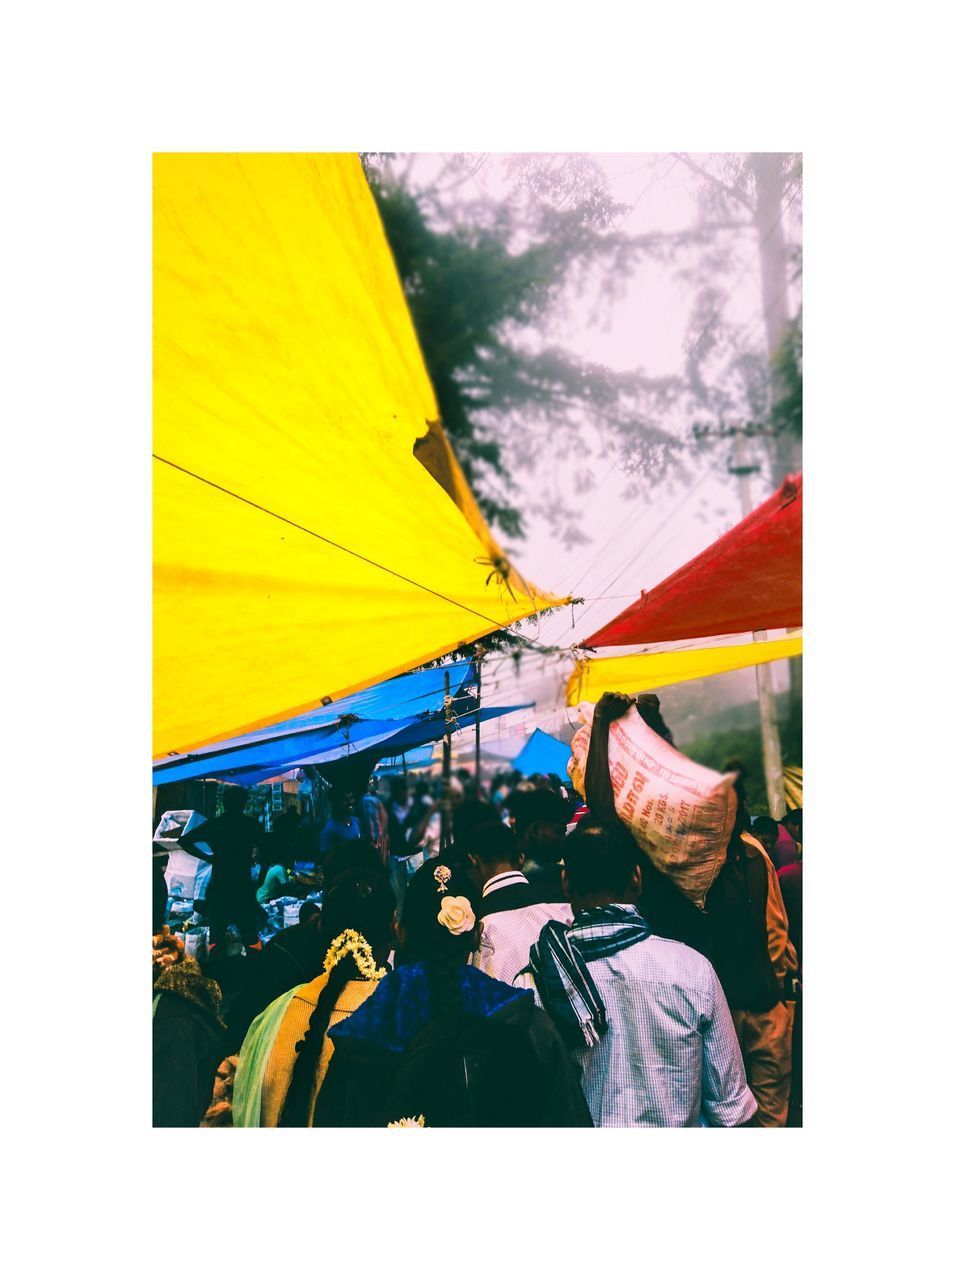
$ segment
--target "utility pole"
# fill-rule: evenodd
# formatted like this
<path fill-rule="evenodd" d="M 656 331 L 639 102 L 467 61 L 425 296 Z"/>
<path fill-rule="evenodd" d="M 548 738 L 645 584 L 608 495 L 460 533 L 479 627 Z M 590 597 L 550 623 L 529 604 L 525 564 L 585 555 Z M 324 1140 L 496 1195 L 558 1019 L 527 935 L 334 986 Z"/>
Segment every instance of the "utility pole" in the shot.
<path fill-rule="evenodd" d="M 793 159 L 785 153 L 754 153 L 749 157 L 755 184 L 755 206 L 753 210 L 753 224 L 758 235 L 762 315 L 765 328 L 770 369 L 769 389 L 771 406 L 775 406 L 784 392 L 775 360 L 786 338 L 791 322 L 788 294 L 789 263 L 785 233 L 783 196 L 787 187 L 787 171 Z M 772 481 L 778 487 L 789 474 L 801 468 L 800 450 L 796 441 L 784 432 L 773 437 L 769 452 L 772 462 Z"/>
<path fill-rule="evenodd" d="M 444 679 L 445 689 L 444 703 L 445 731 L 443 742 L 443 758 L 442 781 L 440 846 L 442 853 L 450 846 L 452 839 L 452 808 L 450 782 L 451 778 L 451 743 L 452 705 L 450 691 L 450 673 L 445 669 Z"/>
<path fill-rule="evenodd" d="M 770 365 L 770 402 L 773 407 L 787 391 L 780 384 L 780 375 L 775 358 L 781 349 L 791 322 L 788 297 L 788 275 L 789 267 L 783 219 L 785 211 L 782 201 L 787 180 L 786 172 L 792 158 L 783 153 L 753 153 L 750 158 L 755 184 L 754 224 L 759 236 L 761 299 Z M 801 469 L 801 447 L 783 432 L 772 441 L 772 479 L 778 487 L 788 474 Z M 790 685 L 789 698 L 789 713 L 791 717 L 797 713 L 802 704 L 802 656 L 798 655 L 788 659 Z"/>
<path fill-rule="evenodd" d="M 777 821 L 784 816 L 786 809 L 781 747 L 777 722 L 772 673 L 770 664 L 760 664 L 755 667 L 761 730 L 764 769 L 768 802 L 771 815 Z M 749 477 L 759 468 L 749 463 L 746 429 L 740 426 L 729 429 L 733 444 L 733 455 L 729 471 L 738 478 L 741 504 L 744 518 L 752 511 L 753 507 Z M 755 641 L 766 640 L 766 631 L 757 631 L 752 634 Z"/>

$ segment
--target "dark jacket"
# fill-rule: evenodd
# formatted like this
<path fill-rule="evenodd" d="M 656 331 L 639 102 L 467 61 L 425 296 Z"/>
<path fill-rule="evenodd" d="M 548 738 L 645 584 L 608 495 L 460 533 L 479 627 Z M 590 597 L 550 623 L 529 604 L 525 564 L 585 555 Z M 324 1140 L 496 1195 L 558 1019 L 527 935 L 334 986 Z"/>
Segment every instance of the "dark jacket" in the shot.
<path fill-rule="evenodd" d="M 442 967 L 409 964 L 388 975 L 359 1010 L 330 1030 L 335 1050 L 318 1099 L 313 1122 L 316 1127 L 382 1127 L 403 1117 L 423 1114 L 427 1127 L 592 1127 L 592 1122 L 579 1082 L 579 1074 L 549 1017 L 536 1006 L 530 993 L 498 982 L 470 966 Z M 455 996 L 448 1006 L 439 1007 L 435 992 L 451 983 Z"/>
<path fill-rule="evenodd" d="M 293 925 L 277 933 L 264 947 L 261 954 L 249 957 L 248 971 L 241 988 L 229 1005 L 224 1015 L 228 1028 L 227 1040 L 229 1053 L 237 1052 L 252 1021 L 275 999 L 295 986 L 312 981 L 322 971 L 327 945 L 323 944 L 316 923 Z"/>
<path fill-rule="evenodd" d="M 556 884 L 558 889 L 554 889 L 555 880 L 553 876 L 547 877 L 533 873 L 526 873 L 527 883 L 516 883 L 493 889 L 475 903 L 476 918 L 481 919 L 488 915 L 503 911 L 515 910 L 532 905 L 566 901 L 560 877 L 560 867 L 546 868 L 546 871 L 557 871 Z"/>
<path fill-rule="evenodd" d="M 220 995 L 217 983 L 203 977 L 195 961 L 183 960 L 164 972 L 154 986 L 154 997 L 158 997 L 153 1016 L 153 1127 L 197 1127 L 211 1102 L 217 1069 L 224 1056 L 224 1026 L 218 1015 Z"/>
<path fill-rule="evenodd" d="M 708 910 L 702 911 L 676 887 L 670 879 L 656 868 L 643 850 L 638 850 L 637 862 L 641 870 L 641 884 L 640 910 L 657 936 L 683 943 L 712 960 L 711 922 Z M 710 907 L 709 897 L 706 906 Z"/>
<path fill-rule="evenodd" d="M 770 959 L 767 923 L 768 866 L 762 851 L 750 845 L 731 842 L 726 861 L 707 896 L 707 913 L 710 925 L 711 959 L 731 1009 L 763 1013 L 773 1008 L 784 996 Z"/>
<path fill-rule="evenodd" d="M 518 883 L 495 889 L 474 903 L 476 917 L 480 920 L 486 915 L 502 911 L 518 909 L 532 904 L 538 901 L 529 883 Z"/>

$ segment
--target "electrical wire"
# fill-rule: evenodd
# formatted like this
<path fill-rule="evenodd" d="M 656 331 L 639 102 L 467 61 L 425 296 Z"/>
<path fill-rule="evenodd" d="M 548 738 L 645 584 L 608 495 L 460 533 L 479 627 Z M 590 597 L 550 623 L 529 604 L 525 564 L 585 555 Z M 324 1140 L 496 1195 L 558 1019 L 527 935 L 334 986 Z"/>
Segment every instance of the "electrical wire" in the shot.
<path fill-rule="evenodd" d="M 153 458 L 243 503 L 382 571 L 490 623 L 495 630 L 507 630 L 518 640 L 531 647 L 543 647 L 512 630 L 513 624 L 505 624 L 413 579 L 292 520 L 184 467 L 154 453 Z"/>
<path fill-rule="evenodd" d="M 676 504 L 656 528 L 647 540 L 609 582 L 601 590 L 608 589 L 614 585 L 625 573 L 629 571 L 644 554 L 652 541 L 670 522 L 711 475 L 710 469 L 704 468 L 696 482 L 684 495 L 680 502 Z M 578 625 L 587 614 L 591 612 L 596 602 L 587 603 L 580 616 L 576 621 Z M 576 628 L 573 625 L 560 634 L 558 640 Z"/>
<path fill-rule="evenodd" d="M 613 527 L 582 573 L 579 574 L 573 586 L 567 590 L 570 595 L 575 596 L 580 585 L 591 572 L 599 561 L 606 553 L 616 538 L 627 528 L 631 534 L 641 525 L 649 514 L 655 509 L 652 503 L 646 503 L 634 521 L 629 509 L 625 510 L 619 520 Z"/>

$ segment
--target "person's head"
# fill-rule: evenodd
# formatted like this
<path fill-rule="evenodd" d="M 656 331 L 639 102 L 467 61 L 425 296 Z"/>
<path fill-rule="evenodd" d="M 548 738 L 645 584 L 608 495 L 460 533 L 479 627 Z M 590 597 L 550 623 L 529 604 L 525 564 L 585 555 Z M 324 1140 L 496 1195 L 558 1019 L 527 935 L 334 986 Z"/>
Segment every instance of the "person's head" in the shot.
<path fill-rule="evenodd" d="M 741 856 L 746 849 L 741 839 L 741 833 L 751 831 L 751 822 L 749 813 L 746 803 L 742 780 L 744 774 L 740 773 L 733 783 L 733 789 L 736 801 L 736 812 L 728 846 L 728 853 L 737 858 Z M 734 762 L 727 762 L 723 770 L 730 772 Z"/>
<path fill-rule="evenodd" d="M 395 918 L 395 899 L 388 875 L 379 861 L 376 867 L 351 867 L 339 873 L 325 891 L 321 913 L 321 936 L 324 946 L 330 946 L 344 930 L 354 930 L 365 938 L 379 963 L 386 959 L 394 944 Z"/>
<path fill-rule="evenodd" d="M 222 802 L 224 813 L 232 815 L 240 815 L 244 810 L 248 797 L 248 792 L 245 788 L 237 786 L 226 786 L 222 796 Z"/>
<path fill-rule="evenodd" d="M 459 851 L 466 845 L 473 831 L 490 822 L 499 822 L 499 818 L 494 806 L 475 798 L 467 798 L 455 809 L 453 826 L 454 844 Z"/>
<path fill-rule="evenodd" d="M 497 819 L 483 824 L 473 829 L 461 846 L 466 854 L 470 868 L 470 873 L 475 885 L 480 889 L 494 876 L 509 870 L 520 869 L 524 862 L 524 855 L 519 850 L 513 831 Z"/>
<path fill-rule="evenodd" d="M 636 706 L 638 713 L 648 728 L 672 745 L 673 741 L 672 734 L 662 717 L 659 698 L 656 694 L 648 693 L 640 693 L 636 699 Z"/>
<path fill-rule="evenodd" d="M 441 858 L 427 860 L 407 884 L 398 929 L 398 964 L 406 964 L 431 961 L 465 965 L 476 943 L 476 923 L 472 902 L 476 895 L 473 883 L 459 871 L 452 871 Z"/>
<path fill-rule="evenodd" d="M 524 833 L 521 848 L 528 862 L 541 866 L 558 864 L 562 860 L 566 831 L 565 825 L 546 820 L 530 822 Z"/>
<path fill-rule="evenodd" d="M 407 795 L 407 785 L 404 777 L 395 777 L 390 780 L 390 789 L 389 796 L 391 801 L 396 804 L 403 805 L 406 803 Z"/>
<path fill-rule="evenodd" d="M 774 819 L 768 816 L 760 815 L 752 820 L 751 832 L 759 841 L 767 852 L 771 853 L 779 837 L 779 830 L 778 825 Z"/>
<path fill-rule="evenodd" d="M 463 782 L 463 792 L 464 798 L 463 803 L 467 803 L 480 802 L 482 794 L 482 788 L 476 779 L 470 778 Z"/>
<path fill-rule="evenodd" d="M 618 903 L 635 903 L 640 899 L 641 875 L 638 863 L 639 849 L 624 827 L 595 822 L 587 826 L 579 826 L 563 843 L 564 872 L 563 877 L 565 889 L 575 913 L 586 908 Z"/>
<path fill-rule="evenodd" d="M 746 787 L 748 771 L 745 765 L 740 759 L 730 758 L 725 761 L 722 768 L 723 773 L 735 773 L 736 777 L 733 782 L 733 786 L 740 808 L 746 808 Z"/>
<path fill-rule="evenodd" d="M 323 866 L 323 880 L 326 885 L 331 885 L 343 872 L 354 869 L 369 870 L 382 870 L 382 854 L 368 841 L 363 839 L 345 840 L 325 855 Z"/>
<path fill-rule="evenodd" d="M 346 821 L 354 815 L 355 809 L 355 797 L 352 789 L 338 789 L 331 792 L 330 801 L 333 818 L 339 821 Z"/>
<path fill-rule="evenodd" d="M 315 901 L 306 901 L 302 903 L 299 914 L 299 924 L 316 926 L 320 924 L 322 915 L 322 909 Z"/>
<path fill-rule="evenodd" d="M 303 1127 L 309 1124 L 311 1094 L 329 1020 L 338 998 L 348 982 L 374 979 L 383 974 L 382 966 L 392 946 L 395 926 L 395 899 L 385 870 L 379 865 L 376 870 L 352 869 L 341 873 L 326 892 L 323 905 L 320 938 L 325 953 L 324 970 L 328 979 L 321 991 L 304 1038 L 297 1046 L 298 1053 L 280 1121 L 282 1127 Z"/>
<path fill-rule="evenodd" d="M 524 844 L 527 830 L 532 823 L 544 822 L 559 826 L 566 822 L 566 807 L 564 799 L 547 788 L 539 789 L 531 787 L 524 791 L 524 786 L 530 784 L 521 784 L 509 802 L 509 810 L 513 823 L 515 834 L 520 845 Z"/>
<path fill-rule="evenodd" d="M 788 811 L 782 820 L 783 824 L 797 843 L 802 843 L 802 808 L 797 808 Z"/>
<path fill-rule="evenodd" d="M 450 796 L 451 803 L 453 808 L 457 808 L 464 801 L 465 795 L 464 786 L 458 778 L 451 776 L 446 783 L 442 780 L 440 793 L 442 797 L 446 794 Z"/>

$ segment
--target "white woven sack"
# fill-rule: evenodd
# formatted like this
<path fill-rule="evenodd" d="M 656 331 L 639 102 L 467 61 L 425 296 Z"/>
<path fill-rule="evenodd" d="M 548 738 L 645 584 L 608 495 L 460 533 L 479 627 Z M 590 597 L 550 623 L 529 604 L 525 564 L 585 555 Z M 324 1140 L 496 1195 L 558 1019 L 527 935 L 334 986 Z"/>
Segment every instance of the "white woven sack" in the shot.
<path fill-rule="evenodd" d="M 678 889 L 702 910 L 711 885 L 723 865 L 736 814 L 735 773 L 723 774 L 695 763 L 652 731 L 632 706 L 625 716 L 611 723 L 608 748 L 609 763 L 617 813 L 658 870 L 669 877 Z M 591 735 L 593 704 L 583 702 L 577 709 L 585 722 L 572 741 L 571 780 L 582 796 Z"/>

